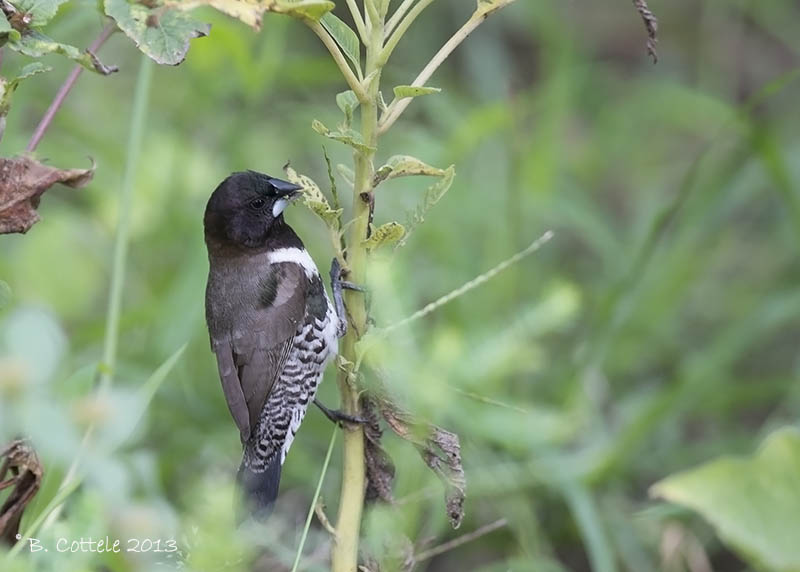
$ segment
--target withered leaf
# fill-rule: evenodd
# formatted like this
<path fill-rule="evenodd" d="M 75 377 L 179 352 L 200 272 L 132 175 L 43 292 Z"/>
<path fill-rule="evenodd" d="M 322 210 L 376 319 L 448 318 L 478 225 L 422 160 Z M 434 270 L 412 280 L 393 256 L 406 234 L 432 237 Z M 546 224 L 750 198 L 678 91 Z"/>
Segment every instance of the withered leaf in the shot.
<path fill-rule="evenodd" d="M 434 425 L 415 420 L 412 415 L 401 410 L 387 398 L 381 398 L 378 405 L 382 416 L 393 431 L 399 436 L 415 445 L 424 461 L 428 466 L 442 481 L 445 486 L 445 499 L 448 517 L 453 528 L 458 528 L 463 520 L 466 491 L 466 479 L 461 460 L 459 436 Z"/>
<path fill-rule="evenodd" d="M 395 475 L 395 467 L 390 457 L 381 446 L 382 429 L 380 429 L 378 414 L 372 399 L 365 392 L 360 401 L 362 416 L 368 421 L 364 426 L 366 440 L 364 454 L 367 473 L 367 486 L 365 494 L 366 501 L 382 501 L 390 504 L 394 502 L 392 491 L 393 482 Z"/>
<path fill-rule="evenodd" d="M 16 541 L 16 537 L 23 512 L 28 504 L 40 488 L 43 474 L 43 468 L 35 451 L 29 442 L 25 440 L 13 440 L 0 454 L 0 490 L 11 487 L 11 492 L 0 507 L 0 541 L 13 545 Z"/>
<path fill-rule="evenodd" d="M 94 165 L 88 169 L 59 169 L 45 165 L 27 157 L 16 157 L 12 158 L 0 158 L 0 234 L 19 233 L 26 233 L 40 218 L 36 211 L 43 193 L 57 182 L 75 188 L 85 186 L 93 177 Z"/>
<path fill-rule="evenodd" d="M 658 59 L 658 55 L 655 47 L 658 40 L 657 36 L 658 26 L 658 21 L 655 15 L 649 8 L 646 0 L 633 0 L 633 4 L 643 20 L 648 37 L 646 45 L 648 54 L 652 57 L 653 63 L 657 63 Z"/>

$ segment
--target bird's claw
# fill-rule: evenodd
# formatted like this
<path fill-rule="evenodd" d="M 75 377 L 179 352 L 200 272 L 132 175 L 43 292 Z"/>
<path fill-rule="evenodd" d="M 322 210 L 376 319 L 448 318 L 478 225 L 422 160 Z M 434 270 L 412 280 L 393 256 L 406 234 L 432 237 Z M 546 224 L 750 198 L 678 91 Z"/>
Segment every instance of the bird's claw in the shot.
<path fill-rule="evenodd" d="M 329 409 L 316 399 L 314 399 L 314 403 L 326 416 L 330 420 L 342 428 L 343 423 L 358 424 L 366 424 L 367 420 L 362 417 L 356 415 L 352 415 L 338 410 Z"/>
<path fill-rule="evenodd" d="M 366 291 L 364 288 L 354 283 L 342 279 L 343 270 L 337 257 L 332 258 L 330 273 L 331 285 L 333 294 L 336 313 L 339 321 L 337 332 L 337 336 L 341 338 L 346 334 L 347 328 L 347 317 L 344 303 L 342 290 L 345 289 L 362 292 Z"/>
<path fill-rule="evenodd" d="M 343 280 L 339 280 L 339 285 L 340 283 L 341 288 L 361 292 L 366 292 L 365 288 L 356 284 L 352 282 Z"/>

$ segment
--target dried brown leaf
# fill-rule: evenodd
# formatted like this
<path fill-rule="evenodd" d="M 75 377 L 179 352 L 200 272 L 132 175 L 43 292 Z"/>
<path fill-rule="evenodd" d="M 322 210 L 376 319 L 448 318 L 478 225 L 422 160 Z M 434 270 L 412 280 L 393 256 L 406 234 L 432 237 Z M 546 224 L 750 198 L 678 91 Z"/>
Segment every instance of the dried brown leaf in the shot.
<path fill-rule="evenodd" d="M 0 489 L 12 487 L 11 492 L 0 507 L 0 541 L 13 545 L 16 541 L 16 537 L 24 509 L 38 491 L 41 484 L 43 473 L 43 468 L 35 451 L 28 441 L 22 440 L 14 440 L 0 454 Z"/>
<path fill-rule="evenodd" d="M 434 425 L 417 421 L 409 413 L 402 411 L 386 398 L 380 400 L 379 406 L 381 414 L 391 429 L 399 436 L 415 445 L 426 464 L 442 481 L 445 486 L 445 498 L 447 513 L 453 528 L 458 528 L 463 520 L 466 491 L 466 479 L 461 460 L 459 436 Z"/>
<path fill-rule="evenodd" d="M 658 40 L 657 37 L 658 24 L 656 16 L 654 14 L 649 8 L 646 0 L 633 0 L 634 5 L 643 20 L 648 35 L 647 46 L 648 53 L 653 59 L 653 63 L 657 63 L 658 57 L 655 47 Z"/>
<path fill-rule="evenodd" d="M 365 495 L 366 501 L 380 501 L 391 504 L 394 500 L 392 493 L 392 488 L 395 475 L 395 467 L 390 457 L 381 446 L 382 431 L 379 424 L 378 414 L 372 399 L 366 393 L 361 396 L 361 408 L 362 416 L 368 421 L 364 426 L 366 440 L 364 454 L 367 473 L 367 485 Z"/>
<path fill-rule="evenodd" d="M 0 158 L 0 234 L 17 233 L 26 233 L 40 218 L 35 209 L 38 207 L 42 194 L 55 184 L 60 183 L 75 188 L 85 186 L 93 177 L 94 165 L 89 169 L 71 169 L 63 170 L 47 166 L 27 157 L 17 157 L 13 158 Z"/>

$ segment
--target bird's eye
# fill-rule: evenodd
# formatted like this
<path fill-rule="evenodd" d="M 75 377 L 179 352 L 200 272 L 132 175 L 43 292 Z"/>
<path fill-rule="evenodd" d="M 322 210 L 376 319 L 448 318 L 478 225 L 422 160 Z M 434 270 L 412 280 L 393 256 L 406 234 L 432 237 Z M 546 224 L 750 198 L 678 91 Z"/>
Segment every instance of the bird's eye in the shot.
<path fill-rule="evenodd" d="M 257 198 L 253 200 L 249 203 L 250 207 L 255 210 L 260 210 L 265 206 L 266 202 L 263 198 Z"/>

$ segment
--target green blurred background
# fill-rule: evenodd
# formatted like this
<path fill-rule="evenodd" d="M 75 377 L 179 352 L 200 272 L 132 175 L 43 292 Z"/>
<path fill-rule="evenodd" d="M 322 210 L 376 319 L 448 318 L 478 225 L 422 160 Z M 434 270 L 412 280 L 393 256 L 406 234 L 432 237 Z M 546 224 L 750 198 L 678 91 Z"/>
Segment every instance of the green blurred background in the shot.
<path fill-rule="evenodd" d="M 452 551 L 419 563 L 416 570 L 709 570 L 750 570 L 695 513 L 649 498 L 648 488 L 663 477 L 725 454 L 750 454 L 771 430 L 797 422 L 800 324 L 800 113 L 800 33 L 800 5 L 790 0 L 650 2 L 660 21 L 659 64 L 647 59 L 643 25 L 630 2 L 517 2 L 485 22 L 430 81 L 444 93 L 416 100 L 380 144 L 379 160 L 397 153 L 412 154 L 435 166 L 457 165 L 456 182 L 403 249 L 375 262 L 370 279 L 375 323 L 389 324 L 480 274 L 552 228 L 556 236 L 546 247 L 485 285 L 400 331 L 377 354 L 391 390 L 416 415 L 460 434 L 468 482 L 466 518 L 460 531 L 449 530 L 440 483 L 410 446 L 387 433 L 383 441 L 397 465 L 396 506 L 369 508 L 363 527 L 363 548 L 392 571 L 414 543 L 418 552 L 504 517 L 508 525 Z M 100 53 L 122 71 L 107 78 L 85 72 L 36 152 L 56 167 L 81 167 L 97 161 L 95 180 L 84 190 L 53 188 L 38 209 L 43 219 L 28 234 L 0 237 L 0 353 L 0 444 L 23 431 L 34 438 L 46 468 L 43 486 L 22 527 L 49 502 L 78 451 L 88 422 L 99 423 L 80 461 L 87 480 L 39 534 L 45 543 L 59 537 L 177 538 L 183 555 L 20 554 L 7 566 L 12 570 L 149 570 L 176 564 L 203 571 L 244 568 L 252 538 L 234 528 L 230 485 L 241 454 L 237 433 L 224 403 L 202 316 L 207 263 L 202 236 L 202 214 L 209 192 L 231 171 L 250 168 L 278 175 L 285 162 L 326 184 L 323 143 L 335 163 L 350 163 L 349 149 L 317 135 L 309 128 L 313 118 L 332 126 L 340 119 L 333 96 L 347 87 L 317 39 L 300 23 L 268 14 L 260 34 L 211 11 L 197 14 L 213 24 L 210 37 L 194 41 L 182 66 L 155 68 L 142 154 L 137 168 L 118 362 L 113 392 L 101 400 L 89 395 L 102 349 L 113 243 L 139 53 L 120 33 Z M 273 554 L 262 569 L 282 570 L 291 563 L 333 427 L 317 410 L 310 411 L 285 464 L 278 514 L 256 537 Z M 385 87 L 407 83 L 473 10 L 472 2 L 438 0 L 405 36 L 384 76 Z M 0 148 L 4 156 L 19 154 L 71 65 L 53 56 L 54 70 L 19 87 Z M 71 2 L 49 28 L 51 35 L 84 47 L 103 25 L 89 2 Z M 421 198 L 427 182 L 408 178 L 377 190 L 376 222 L 402 220 Z M 324 226 L 308 211 L 296 206 L 286 215 L 322 268 L 332 256 Z M 137 423 L 141 386 L 154 370 L 186 342 L 187 347 Z M 324 571 L 328 536 L 314 520 L 302 568 Z M 330 516 L 334 516 L 341 469 L 338 446 L 321 491 Z M 331 370 L 319 394 L 328 406 L 338 403 Z M 6 53 L 3 70 L 16 70 L 28 60 Z"/>

